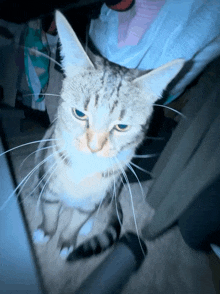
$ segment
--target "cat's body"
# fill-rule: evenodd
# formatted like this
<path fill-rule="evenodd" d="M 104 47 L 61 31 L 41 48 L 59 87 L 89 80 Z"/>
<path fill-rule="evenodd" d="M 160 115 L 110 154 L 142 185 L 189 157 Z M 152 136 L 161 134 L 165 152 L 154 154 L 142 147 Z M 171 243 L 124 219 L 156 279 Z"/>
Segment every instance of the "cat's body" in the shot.
<path fill-rule="evenodd" d="M 109 195 L 116 197 L 120 189 L 121 177 L 135 153 L 136 148 L 142 141 L 153 110 L 153 104 L 159 97 L 165 87 L 179 71 L 183 64 L 183 60 L 177 60 L 171 63 L 140 77 L 140 72 L 136 70 L 130 70 L 111 63 L 99 57 L 92 57 L 92 61 L 87 57 L 70 26 L 62 14 L 56 12 L 56 22 L 62 47 L 63 65 L 65 76 L 61 93 L 62 101 L 58 108 L 57 119 L 45 135 L 44 139 L 40 145 L 38 154 L 36 158 L 37 163 L 45 161 L 40 167 L 38 174 L 38 180 L 43 179 L 40 185 L 40 199 L 42 204 L 43 220 L 37 232 L 39 240 L 39 230 L 42 238 L 47 240 L 55 234 L 57 227 L 61 206 L 72 207 L 73 215 L 76 211 L 81 213 L 81 224 L 76 226 L 73 219 L 68 219 L 69 223 L 61 235 L 58 243 L 61 248 L 71 248 L 75 246 L 78 232 L 102 202 Z M 112 205 L 112 212 L 109 216 L 109 222 L 104 234 L 97 236 L 81 250 L 85 256 L 102 251 L 111 245 L 118 238 L 120 231 L 120 222 L 122 218 L 122 212 L 118 202 L 118 212 Z"/>

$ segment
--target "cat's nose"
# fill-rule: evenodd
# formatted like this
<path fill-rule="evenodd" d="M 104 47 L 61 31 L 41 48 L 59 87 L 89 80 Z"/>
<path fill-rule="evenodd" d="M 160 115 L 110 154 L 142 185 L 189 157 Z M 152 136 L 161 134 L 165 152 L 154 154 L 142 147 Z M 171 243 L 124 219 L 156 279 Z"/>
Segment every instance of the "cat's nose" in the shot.
<path fill-rule="evenodd" d="M 94 153 L 99 152 L 102 148 L 91 149 L 93 148 L 89 147 L 89 148 L 92 153 Z"/>
<path fill-rule="evenodd" d="M 104 145 L 107 140 L 106 135 L 102 133 L 89 133 L 87 136 L 87 145 L 91 152 L 94 153 L 98 152 L 98 151 L 102 150 L 102 149 Z"/>

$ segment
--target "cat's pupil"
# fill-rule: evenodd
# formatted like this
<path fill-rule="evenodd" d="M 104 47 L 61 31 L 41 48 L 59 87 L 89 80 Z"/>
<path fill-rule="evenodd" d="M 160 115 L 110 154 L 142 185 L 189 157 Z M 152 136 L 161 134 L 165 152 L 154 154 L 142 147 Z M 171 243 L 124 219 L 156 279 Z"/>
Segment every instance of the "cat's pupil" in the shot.
<path fill-rule="evenodd" d="M 85 115 L 84 113 L 76 109 L 75 110 L 75 111 L 77 115 L 77 116 L 82 117 L 86 116 Z"/>
<path fill-rule="evenodd" d="M 118 124 L 118 127 L 121 129 L 126 129 L 128 125 L 122 124 Z"/>

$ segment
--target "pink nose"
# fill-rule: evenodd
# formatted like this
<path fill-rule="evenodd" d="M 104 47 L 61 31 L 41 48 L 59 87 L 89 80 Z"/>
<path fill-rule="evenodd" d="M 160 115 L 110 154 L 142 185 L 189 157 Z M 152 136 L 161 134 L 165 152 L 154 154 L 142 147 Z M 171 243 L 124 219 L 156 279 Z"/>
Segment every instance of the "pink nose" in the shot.
<path fill-rule="evenodd" d="M 102 149 L 104 145 L 107 140 L 107 138 L 102 134 L 95 133 L 95 134 L 88 136 L 87 141 L 87 145 L 89 149 L 90 149 L 92 153 L 98 152 L 98 151 L 102 150 Z"/>
<path fill-rule="evenodd" d="M 101 150 L 102 148 L 103 147 L 94 149 L 89 146 L 88 146 L 91 152 L 94 153 L 95 153 Z"/>

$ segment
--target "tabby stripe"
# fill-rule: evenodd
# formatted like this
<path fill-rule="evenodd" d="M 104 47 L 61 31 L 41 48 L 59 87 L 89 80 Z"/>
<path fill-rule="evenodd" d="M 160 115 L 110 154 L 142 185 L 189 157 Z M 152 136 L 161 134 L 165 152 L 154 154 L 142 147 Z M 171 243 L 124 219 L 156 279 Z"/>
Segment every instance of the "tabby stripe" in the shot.
<path fill-rule="evenodd" d="M 125 109 L 122 109 L 120 115 L 120 119 L 124 119 L 123 118 L 125 114 Z"/>
<path fill-rule="evenodd" d="M 44 179 L 43 182 L 42 180 L 39 186 L 40 190 L 44 189 L 44 192 L 47 191 L 47 193 L 51 194 L 51 195 L 56 197 L 59 195 L 57 193 L 50 189 L 48 185 L 47 186 L 45 190 L 46 180 L 44 183 Z"/>
<path fill-rule="evenodd" d="M 111 218 L 106 228 L 102 234 L 96 235 L 78 247 L 68 256 L 67 261 L 74 261 L 82 258 L 89 257 L 95 254 L 98 254 L 103 251 L 112 246 L 119 237 L 120 236 L 121 228 L 120 221 L 122 223 L 123 215 L 122 209 L 120 204 L 118 201 L 118 208 L 117 206 L 118 216 L 117 215 L 117 214 L 113 212 L 114 214 Z M 119 195 L 124 184 L 120 183 L 119 187 L 117 187 L 117 195 Z M 118 217 L 119 215 L 120 222 L 119 222 Z"/>
<path fill-rule="evenodd" d="M 118 100 L 114 101 L 112 108 L 110 110 L 110 114 L 114 113 L 113 112 L 113 111 L 118 104 Z"/>
<path fill-rule="evenodd" d="M 71 166 L 70 161 L 63 153 L 64 152 L 58 152 L 58 154 L 63 161 L 67 166 Z"/>
<path fill-rule="evenodd" d="M 38 178 L 39 180 L 43 178 L 44 174 L 45 174 L 44 165 L 41 165 L 39 169 L 38 176 Z"/>
<path fill-rule="evenodd" d="M 114 244 L 115 240 L 115 239 L 112 233 L 108 230 L 107 232 L 106 230 L 106 234 L 108 238 L 109 242 L 109 246 L 112 246 Z"/>
<path fill-rule="evenodd" d="M 98 236 L 95 236 L 93 240 L 94 241 L 93 246 L 94 246 L 93 249 L 94 254 L 98 254 L 102 252 L 102 247 L 99 239 Z"/>
<path fill-rule="evenodd" d="M 70 161 L 65 155 L 63 152 L 59 151 L 57 145 L 55 145 L 55 148 L 59 156 L 62 160 L 67 166 L 71 166 Z"/>
<path fill-rule="evenodd" d="M 108 248 L 108 247 L 112 245 L 106 231 L 103 231 L 105 232 L 101 235 L 98 235 L 99 240 L 102 247 L 102 251 L 103 251 Z"/>
<path fill-rule="evenodd" d="M 95 108 L 97 106 L 99 98 L 99 96 L 100 95 L 96 94 L 95 101 Z"/>
<path fill-rule="evenodd" d="M 119 98 L 119 92 L 122 84 L 121 80 L 117 88 L 117 95 Z"/>
<path fill-rule="evenodd" d="M 87 98 L 84 104 L 84 108 L 87 112 L 88 105 L 90 101 L 90 98 Z"/>

